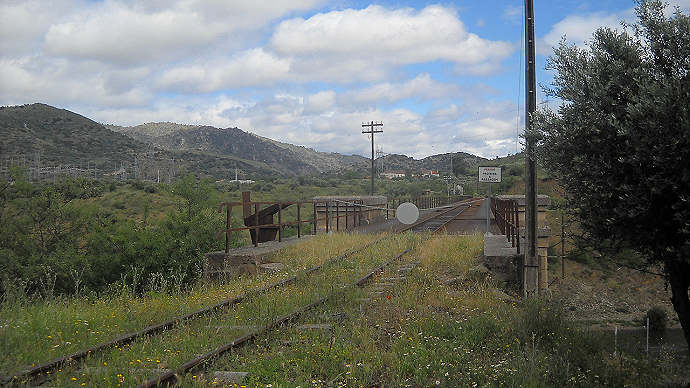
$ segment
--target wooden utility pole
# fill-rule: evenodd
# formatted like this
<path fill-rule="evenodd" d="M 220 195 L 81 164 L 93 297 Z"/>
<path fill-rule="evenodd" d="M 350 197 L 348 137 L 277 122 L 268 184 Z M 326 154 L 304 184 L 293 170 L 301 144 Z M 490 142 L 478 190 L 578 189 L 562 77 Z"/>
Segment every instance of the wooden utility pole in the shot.
<path fill-rule="evenodd" d="M 371 151 L 372 149 L 371 158 L 371 188 L 370 195 L 374 196 L 374 183 L 375 167 L 374 163 L 375 159 L 374 142 L 374 133 L 383 133 L 383 130 L 376 130 L 375 127 L 379 126 L 383 126 L 382 122 L 378 122 L 371 121 L 371 122 L 362 124 L 362 128 L 370 128 L 367 130 L 363 130 L 362 133 L 371 135 Z"/>
<path fill-rule="evenodd" d="M 536 89 L 535 56 L 534 11 L 534 0 L 525 0 L 525 17 L 526 37 L 525 44 L 526 66 L 525 82 L 526 88 L 526 153 L 526 230 L 527 244 L 524 261 L 523 292 L 525 296 L 535 296 L 538 292 L 538 276 L 539 264 L 537 254 L 537 209 L 536 168 L 533 142 L 530 135 L 533 125 L 533 114 L 536 110 Z"/>

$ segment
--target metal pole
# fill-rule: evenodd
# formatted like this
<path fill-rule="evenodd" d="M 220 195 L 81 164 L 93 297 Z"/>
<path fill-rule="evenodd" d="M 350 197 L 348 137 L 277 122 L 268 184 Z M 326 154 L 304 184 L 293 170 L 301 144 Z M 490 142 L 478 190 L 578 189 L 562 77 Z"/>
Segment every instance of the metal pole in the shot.
<path fill-rule="evenodd" d="M 491 183 L 489 183 L 488 186 L 487 205 L 487 215 L 486 232 L 489 233 L 490 231 L 490 227 L 491 199 Z"/>
<path fill-rule="evenodd" d="M 648 358 L 649 352 L 649 316 L 647 316 L 646 323 L 646 354 Z"/>
<path fill-rule="evenodd" d="M 261 228 L 257 227 L 259 226 L 259 204 L 255 204 L 255 226 L 258 228 L 255 228 L 255 237 L 254 246 L 257 247 L 258 245 L 259 236 Z"/>
<path fill-rule="evenodd" d="M 534 152 L 534 145 L 530 135 L 533 125 L 533 119 L 532 115 L 536 110 L 536 83 L 535 60 L 534 13 L 534 0 L 525 0 L 526 36 L 525 44 L 526 66 L 526 153 L 526 212 L 527 248 L 525 252 L 525 288 L 523 292 L 525 296 L 532 296 L 538 293 L 538 271 L 539 265 L 537 255 L 537 219 L 536 168 Z"/>
<path fill-rule="evenodd" d="M 226 223 L 225 244 L 225 254 L 229 253 L 229 234 L 230 234 L 229 230 L 231 226 L 231 210 L 232 208 L 230 204 L 226 205 Z"/>
<path fill-rule="evenodd" d="M 375 163 L 374 148 L 374 143 L 373 122 L 371 122 L 372 128 L 371 126 L 372 131 L 371 136 L 371 148 L 372 152 L 371 167 L 371 186 L 370 195 L 374 196 L 374 182 L 375 168 L 374 161 Z"/>
<path fill-rule="evenodd" d="M 370 134 L 371 136 L 372 153 L 371 156 L 371 186 L 370 195 L 374 196 L 374 179 L 375 169 L 374 162 L 375 158 L 374 141 L 374 135 L 377 133 L 382 133 L 384 130 L 375 130 L 375 127 L 379 126 L 383 126 L 383 122 L 379 123 L 372 121 L 369 123 L 363 123 L 362 128 L 369 127 L 369 130 L 363 130 L 362 133 Z"/>
<path fill-rule="evenodd" d="M 298 238 L 301 238 L 301 212 L 300 214 L 301 207 L 301 203 L 298 202 L 297 205 L 297 232 Z"/>
<path fill-rule="evenodd" d="M 348 230 L 349 228 L 349 222 L 348 218 L 349 216 L 348 212 L 350 204 L 346 204 L 345 207 L 345 230 Z"/>
<path fill-rule="evenodd" d="M 562 279 L 565 279 L 565 252 L 564 241 L 565 237 L 564 228 L 564 214 L 561 214 L 561 252 L 562 272 Z"/>
<path fill-rule="evenodd" d="M 282 219 L 282 204 L 280 203 L 278 203 L 278 221 L 279 227 L 278 234 L 279 242 L 282 242 L 282 234 L 283 230 Z"/>

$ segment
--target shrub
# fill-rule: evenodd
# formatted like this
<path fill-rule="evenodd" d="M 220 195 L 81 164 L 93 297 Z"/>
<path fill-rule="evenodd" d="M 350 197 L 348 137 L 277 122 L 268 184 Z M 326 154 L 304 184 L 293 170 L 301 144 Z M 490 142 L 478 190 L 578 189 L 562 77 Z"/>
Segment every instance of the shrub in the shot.
<path fill-rule="evenodd" d="M 661 333 L 665 331 L 667 324 L 667 313 L 663 308 L 658 306 L 654 306 L 647 312 L 646 316 L 649 320 L 649 327 L 650 331 L 657 333 Z"/>

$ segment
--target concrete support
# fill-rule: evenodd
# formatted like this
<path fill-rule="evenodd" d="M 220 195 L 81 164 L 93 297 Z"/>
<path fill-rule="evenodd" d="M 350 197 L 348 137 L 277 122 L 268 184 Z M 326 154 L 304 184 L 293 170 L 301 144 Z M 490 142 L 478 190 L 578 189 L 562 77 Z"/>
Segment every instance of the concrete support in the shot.
<path fill-rule="evenodd" d="M 545 195 L 539 195 L 537 199 L 537 220 L 538 224 L 537 237 L 537 248 L 534 262 L 528 262 L 526 256 L 522 271 L 522 280 L 523 294 L 529 296 L 547 292 L 548 288 L 548 263 L 547 259 L 548 253 L 549 239 L 551 231 L 546 222 L 546 211 L 551 202 L 550 197 Z M 515 200 L 518 205 L 518 217 L 520 228 L 520 243 L 521 247 L 525 247 L 527 243 L 526 239 L 525 218 L 526 201 L 524 195 L 501 195 L 496 198 L 506 200 Z"/>

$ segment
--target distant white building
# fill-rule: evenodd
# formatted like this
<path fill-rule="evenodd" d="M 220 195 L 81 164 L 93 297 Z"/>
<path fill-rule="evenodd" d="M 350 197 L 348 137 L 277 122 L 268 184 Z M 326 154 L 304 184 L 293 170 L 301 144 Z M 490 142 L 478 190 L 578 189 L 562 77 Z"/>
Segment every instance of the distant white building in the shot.
<path fill-rule="evenodd" d="M 252 184 L 256 182 L 252 180 L 239 180 L 238 177 L 238 169 L 235 169 L 235 179 L 233 180 L 228 181 L 229 183 L 248 184 Z"/>
<path fill-rule="evenodd" d="M 385 179 L 401 178 L 406 176 L 407 175 L 403 172 L 383 172 L 385 173 L 381 173 L 381 176 L 387 178 Z"/>

